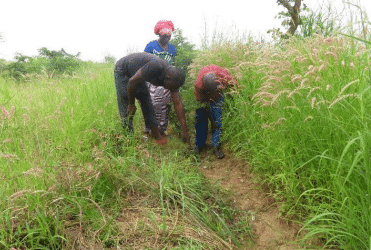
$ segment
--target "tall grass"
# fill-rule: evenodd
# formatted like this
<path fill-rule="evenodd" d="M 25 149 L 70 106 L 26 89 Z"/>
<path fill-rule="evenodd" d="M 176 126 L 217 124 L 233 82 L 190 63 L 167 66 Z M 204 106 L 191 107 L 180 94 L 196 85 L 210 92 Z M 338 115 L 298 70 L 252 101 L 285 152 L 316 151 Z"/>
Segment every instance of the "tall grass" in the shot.
<path fill-rule="evenodd" d="M 267 43 L 251 43 L 235 45 L 227 44 L 214 46 L 210 51 L 200 52 L 192 67 L 191 75 L 194 79 L 200 67 L 210 64 L 216 64 L 228 68 L 240 84 L 240 89 L 227 94 L 224 136 L 227 145 L 233 149 L 235 153 L 249 160 L 256 171 L 262 173 L 277 198 L 285 197 L 279 211 L 289 218 L 299 218 L 306 220 L 304 228 L 310 232 L 304 240 L 315 236 L 328 246 L 344 249 L 370 249 L 371 199 L 368 198 L 370 185 L 368 151 L 370 114 L 366 111 L 370 108 L 370 72 L 369 53 L 364 44 L 344 36 L 315 37 L 305 39 L 293 38 L 278 46 Z"/>
<path fill-rule="evenodd" d="M 135 117 L 136 133 L 129 135 L 124 132 L 119 121 L 113 76 L 113 64 L 84 63 L 79 71 L 71 76 L 52 77 L 41 74 L 28 78 L 27 82 L 15 82 L 1 78 L 0 103 L 0 198 L 0 249 L 18 248 L 23 249 L 106 249 L 124 247 L 134 249 L 144 248 L 159 249 L 167 248 L 190 249 L 230 249 L 243 243 L 241 232 L 249 231 L 248 216 L 244 212 L 234 209 L 219 188 L 211 185 L 198 171 L 199 160 L 192 155 L 184 144 L 175 136 L 169 140 L 170 147 L 160 149 L 142 139 L 141 131 L 143 124 L 140 112 Z"/>

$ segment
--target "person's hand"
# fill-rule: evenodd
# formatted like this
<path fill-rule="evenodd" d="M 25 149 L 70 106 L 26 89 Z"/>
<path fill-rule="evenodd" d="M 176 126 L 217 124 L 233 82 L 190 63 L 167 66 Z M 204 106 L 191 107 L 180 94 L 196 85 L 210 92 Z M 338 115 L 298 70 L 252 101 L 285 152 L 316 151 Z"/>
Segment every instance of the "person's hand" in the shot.
<path fill-rule="evenodd" d="M 211 120 L 211 129 L 212 133 L 213 131 L 218 129 L 218 127 L 215 121 L 213 120 Z"/>
<path fill-rule="evenodd" d="M 155 140 L 156 144 L 163 146 L 167 144 L 167 137 L 165 136 L 163 136 L 159 139 Z"/>
<path fill-rule="evenodd" d="M 128 115 L 129 119 L 132 119 L 135 114 L 136 110 L 136 108 L 135 104 L 129 104 L 127 108 L 127 117 Z"/>

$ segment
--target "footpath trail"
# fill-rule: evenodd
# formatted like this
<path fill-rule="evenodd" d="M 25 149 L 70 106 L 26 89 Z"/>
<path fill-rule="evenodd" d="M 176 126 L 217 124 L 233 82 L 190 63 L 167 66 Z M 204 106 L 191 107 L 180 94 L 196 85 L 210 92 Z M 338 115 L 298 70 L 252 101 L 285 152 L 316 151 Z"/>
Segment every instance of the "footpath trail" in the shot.
<path fill-rule="evenodd" d="M 212 156 L 211 150 L 202 155 L 202 161 L 200 165 L 200 170 L 206 178 L 213 182 L 217 182 L 221 187 L 230 190 L 232 194 L 231 199 L 235 203 L 236 207 L 244 211 L 248 211 L 251 215 L 251 221 L 253 229 L 254 243 L 252 246 L 248 246 L 244 249 L 261 250 L 296 250 L 301 248 L 293 242 L 300 228 L 300 225 L 285 220 L 279 217 L 279 204 L 268 194 L 267 190 L 257 179 L 252 172 L 250 167 L 245 161 L 235 159 L 232 155 L 227 153 L 224 159 L 219 160 Z"/>

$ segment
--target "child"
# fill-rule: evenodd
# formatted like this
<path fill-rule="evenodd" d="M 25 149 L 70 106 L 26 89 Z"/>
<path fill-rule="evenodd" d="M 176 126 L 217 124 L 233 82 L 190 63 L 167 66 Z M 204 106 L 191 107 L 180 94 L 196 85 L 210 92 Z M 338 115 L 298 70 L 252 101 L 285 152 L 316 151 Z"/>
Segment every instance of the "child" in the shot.
<path fill-rule="evenodd" d="M 211 122 L 212 134 L 211 144 L 213 148 L 214 155 L 219 159 L 224 158 L 224 154 L 221 149 L 220 140 L 220 136 L 222 125 L 222 105 L 224 101 L 223 90 L 227 88 L 228 85 L 237 85 L 237 82 L 233 80 L 227 69 L 225 69 L 216 65 L 210 65 L 202 68 L 199 73 L 196 80 L 194 93 L 197 101 L 203 104 L 203 107 L 197 109 L 195 114 L 196 118 L 196 125 L 195 123 L 196 134 L 195 143 L 197 152 L 201 152 L 204 148 L 206 142 L 208 131 L 208 119 Z"/>

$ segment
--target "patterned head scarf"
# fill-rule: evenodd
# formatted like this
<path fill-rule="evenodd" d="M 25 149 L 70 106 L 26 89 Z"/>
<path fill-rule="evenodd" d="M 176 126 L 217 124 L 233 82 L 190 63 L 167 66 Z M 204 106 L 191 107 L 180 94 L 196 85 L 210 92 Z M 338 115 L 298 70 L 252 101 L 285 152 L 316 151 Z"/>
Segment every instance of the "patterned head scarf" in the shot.
<path fill-rule="evenodd" d="M 166 34 L 167 35 L 171 35 L 174 30 L 174 23 L 173 25 L 172 21 L 160 20 L 162 21 L 158 21 L 156 25 L 155 24 L 154 33 L 157 35 L 162 35 Z"/>

